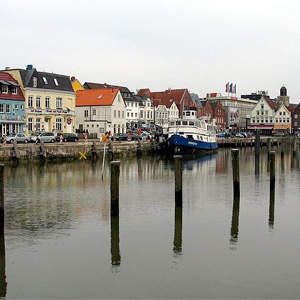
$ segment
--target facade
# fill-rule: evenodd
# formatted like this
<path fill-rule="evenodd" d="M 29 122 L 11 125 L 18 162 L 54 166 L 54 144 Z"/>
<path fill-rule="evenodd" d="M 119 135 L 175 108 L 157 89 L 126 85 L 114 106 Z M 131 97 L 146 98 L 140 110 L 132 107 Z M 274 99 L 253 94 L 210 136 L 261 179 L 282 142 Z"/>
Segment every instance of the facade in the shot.
<path fill-rule="evenodd" d="M 274 128 L 273 133 L 279 133 L 290 134 L 292 130 L 291 131 L 292 126 L 291 113 L 287 108 L 281 101 L 279 105 L 279 106 L 275 113 L 274 124 Z"/>
<path fill-rule="evenodd" d="M 79 90 L 77 92 L 76 106 L 77 126 L 77 130 L 80 132 L 86 132 L 96 134 L 97 138 L 101 136 L 106 132 L 117 133 L 126 133 L 126 105 L 119 89 L 117 88 L 101 88 L 103 89 Z"/>
<path fill-rule="evenodd" d="M 139 99 L 135 97 L 132 97 L 128 98 L 128 97 L 124 99 L 124 100 L 126 104 L 126 117 L 127 127 L 133 129 L 137 128 L 138 126 L 138 122 L 140 118 L 140 101 Z"/>
<path fill-rule="evenodd" d="M 5 71 L 13 76 L 19 83 L 25 98 L 25 116 L 26 120 L 25 133 L 28 134 L 35 132 L 51 131 L 57 133 L 70 133 L 75 132 L 75 126 L 76 122 L 75 113 L 75 98 L 76 94 L 73 90 L 70 79 L 68 76 L 51 73 L 41 72 L 37 71 L 32 65 L 28 65 L 26 69 L 6 69 Z"/>
<path fill-rule="evenodd" d="M 260 130 L 262 134 L 271 135 L 273 132 L 274 128 L 275 116 L 275 112 L 278 108 L 278 104 L 268 98 L 266 99 L 262 96 L 255 106 L 254 107 L 250 115 L 250 125 L 249 129 L 252 130 Z"/>
<path fill-rule="evenodd" d="M 152 104 L 152 100 L 149 98 L 148 94 L 145 93 L 143 96 L 135 96 L 140 98 L 139 117 L 139 121 L 142 125 L 143 128 L 143 126 L 149 128 L 154 127 L 154 108 Z"/>
<path fill-rule="evenodd" d="M 292 115 L 292 126 L 294 133 L 299 134 L 300 132 L 300 103 L 299 103 L 294 110 L 293 114 Z"/>
<path fill-rule="evenodd" d="M 219 101 L 222 106 L 224 110 L 225 124 L 227 129 L 240 131 L 241 130 L 248 130 L 250 117 L 252 110 L 258 101 L 249 99 L 227 96 L 223 96 L 218 93 L 211 93 L 213 94 L 208 94 L 207 98 L 210 102 L 214 102 Z"/>
<path fill-rule="evenodd" d="M 1 136 L 5 134 L 14 133 L 25 133 L 25 99 L 21 90 L 20 86 L 17 81 L 9 74 L 5 72 L 0 72 L 0 128 Z"/>

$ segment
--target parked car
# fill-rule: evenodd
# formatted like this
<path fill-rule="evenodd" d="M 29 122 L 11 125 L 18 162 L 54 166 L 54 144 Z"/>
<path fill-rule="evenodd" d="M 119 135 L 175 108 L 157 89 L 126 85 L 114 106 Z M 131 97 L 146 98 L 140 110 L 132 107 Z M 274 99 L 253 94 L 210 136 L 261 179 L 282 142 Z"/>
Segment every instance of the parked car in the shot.
<path fill-rule="evenodd" d="M 78 137 L 76 134 L 72 133 L 64 133 L 56 136 L 56 141 L 59 142 L 60 142 L 60 139 L 62 135 L 62 141 L 65 142 L 77 142 L 79 138 Z"/>
<path fill-rule="evenodd" d="M 35 143 L 37 138 L 40 134 L 40 132 L 34 132 L 33 134 L 32 132 L 29 138 L 29 142 Z"/>
<path fill-rule="evenodd" d="M 128 139 L 128 134 L 126 133 L 117 133 L 115 136 L 116 141 L 127 141 Z"/>
<path fill-rule="evenodd" d="M 36 137 L 37 142 L 41 142 L 42 141 L 46 143 L 49 142 L 54 143 L 55 141 L 55 136 L 53 132 L 44 132 L 40 134 Z"/>
<path fill-rule="evenodd" d="M 18 143 L 28 143 L 28 142 L 30 138 L 26 135 L 23 133 L 12 133 L 6 136 L 6 142 L 9 143 L 17 142 Z"/>

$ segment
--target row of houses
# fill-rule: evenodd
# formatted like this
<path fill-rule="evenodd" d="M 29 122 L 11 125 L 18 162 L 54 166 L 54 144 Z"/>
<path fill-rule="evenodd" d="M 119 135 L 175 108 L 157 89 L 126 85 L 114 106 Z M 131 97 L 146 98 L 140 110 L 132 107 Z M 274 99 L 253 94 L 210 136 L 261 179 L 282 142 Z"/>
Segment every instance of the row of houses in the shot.
<path fill-rule="evenodd" d="M 259 93 L 244 95 L 240 98 L 229 95 L 223 96 L 218 93 L 211 93 L 200 99 L 196 94 L 190 93 L 188 89 L 173 89 L 169 88 L 164 91 L 153 92 L 148 89 L 141 89 L 134 93 L 126 87 L 103 83 L 86 82 L 82 84 L 74 77 L 58 74 L 38 71 L 30 64 L 24 69 L 14 69 L 6 68 L 0 72 L 0 131 L 2 135 L 14 132 L 24 132 L 28 134 L 41 131 L 66 132 L 82 132 L 87 131 L 98 137 L 109 130 L 113 133 L 124 133 L 129 129 L 146 128 L 151 129 L 166 128 L 169 121 L 174 118 L 181 117 L 184 109 L 193 109 L 197 111 L 197 117 L 205 116 L 207 120 L 214 119 L 219 131 L 226 130 L 251 130 L 260 129 L 268 133 L 276 131 L 283 131 L 287 133 L 298 130 L 300 126 L 300 106 L 290 105 L 285 86 L 280 89 L 280 96 L 273 100 L 265 93 Z"/>

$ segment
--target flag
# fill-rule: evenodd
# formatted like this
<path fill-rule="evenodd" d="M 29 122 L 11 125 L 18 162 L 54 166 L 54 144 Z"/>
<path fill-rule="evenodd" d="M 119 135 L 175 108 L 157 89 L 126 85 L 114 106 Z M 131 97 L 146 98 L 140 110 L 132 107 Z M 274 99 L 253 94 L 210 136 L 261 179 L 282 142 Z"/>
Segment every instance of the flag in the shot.
<path fill-rule="evenodd" d="M 233 93 L 232 92 L 233 83 L 231 83 L 229 87 L 229 93 Z"/>
<path fill-rule="evenodd" d="M 233 89 L 232 93 L 236 94 L 236 83 L 233 87 Z"/>
<path fill-rule="evenodd" d="M 229 81 L 226 85 L 226 87 L 225 92 L 229 92 Z"/>

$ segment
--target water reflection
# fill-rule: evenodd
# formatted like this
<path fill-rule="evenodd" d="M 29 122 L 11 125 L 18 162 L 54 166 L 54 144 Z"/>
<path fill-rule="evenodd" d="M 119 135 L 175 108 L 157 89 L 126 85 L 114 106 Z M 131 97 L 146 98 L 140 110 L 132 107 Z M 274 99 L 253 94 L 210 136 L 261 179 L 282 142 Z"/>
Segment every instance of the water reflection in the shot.
<path fill-rule="evenodd" d="M 119 229 L 119 217 L 117 216 L 112 216 L 111 219 L 111 264 L 114 271 L 120 270 L 117 268 L 120 266 L 121 262 L 120 246 Z"/>
<path fill-rule="evenodd" d="M 4 235 L 0 235 L 0 297 L 5 299 L 7 290 L 6 273 L 6 267 L 5 248 L 5 240 Z"/>
<path fill-rule="evenodd" d="M 175 212 L 174 231 L 174 237 L 173 250 L 174 254 L 179 255 L 182 253 L 182 207 L 178 206 L 175 206 Z"/>
<path fill-rule="evenodd" d="M 232 218 L 231 227 L 230 244 L 234 246 L 237 242 L 238 241 L 239 223 L 239 215 L 240 201 L 240 197 L 234 197 L 233 201 Z"/>

